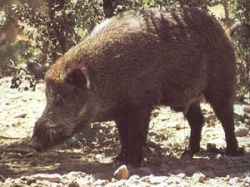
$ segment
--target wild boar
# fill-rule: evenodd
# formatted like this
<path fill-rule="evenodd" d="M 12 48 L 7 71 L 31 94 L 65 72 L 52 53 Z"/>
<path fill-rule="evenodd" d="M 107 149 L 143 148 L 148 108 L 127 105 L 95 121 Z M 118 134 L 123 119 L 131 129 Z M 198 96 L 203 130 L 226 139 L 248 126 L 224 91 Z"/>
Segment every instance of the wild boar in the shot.
<path fill-rule="evenodd" d="M 196 8 L 184 8 L 184 9 L 167 12 L 157 10 L 131 11 L 123 13 L 107 20 L 95 28 L 93 33 L 63 55 L 48 71 L 45 75 L 47 104 L 42 116 L 36 123 L 30 145 L 36 149 L 42 151 L 65 140 L 92 122 L 110 120 L 115 120 L 118 129 L 121 145 L 121 152 L 116 159 L 132 165 L 139 165 L 143 158 L 142 148 L 146 141 L 151 110 L 158 105 L 169 106 L 178 111 L 183 112 L 191 128 L 189 147 L 183 154 L 192 156 L 200 150 L 201 131 L 204 120 L 200 106 L 200 97 L 204 96 L 210 104 L 224 128 L 227 146 L 226 151 L 228 155 L 239 155 L 238 145 L 234 132 L 234 119 L 233 110 L 236 67 L 234 51 L 229 39 L 221 25 L 215 18 Z"/>

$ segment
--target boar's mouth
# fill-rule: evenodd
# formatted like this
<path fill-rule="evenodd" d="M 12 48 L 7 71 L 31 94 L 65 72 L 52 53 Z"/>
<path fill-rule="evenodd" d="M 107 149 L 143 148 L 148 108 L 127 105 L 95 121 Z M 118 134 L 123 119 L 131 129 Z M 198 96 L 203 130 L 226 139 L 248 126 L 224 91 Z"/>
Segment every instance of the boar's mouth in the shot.
<path fill-rule="evenodd" d="M 40 142 L 36 136 L 32 136 L 31 140 L 29 141 L 28 146 L 34 149 L 39 152 L 43 152 L 47 150 L 48 149 L 48 145 L 47 147 L 44 143 Z"/>
<path fill-rule="evenodd" d="M 80 120 L 76 120 L 70 124 L 64 125 L 66 124 L 47 125 L 49 124 L 40 124 L 43 122 L 38 121 L 35 126 L 33 134 L 28 144 L 28 146 L 34 149 L 39 152 L 43 152 L 57 145 L 62 143 L 66 140 L 71 137 L 77 132 L 79 132 L 83 130 L 87 123 L 86 121 Z"/>

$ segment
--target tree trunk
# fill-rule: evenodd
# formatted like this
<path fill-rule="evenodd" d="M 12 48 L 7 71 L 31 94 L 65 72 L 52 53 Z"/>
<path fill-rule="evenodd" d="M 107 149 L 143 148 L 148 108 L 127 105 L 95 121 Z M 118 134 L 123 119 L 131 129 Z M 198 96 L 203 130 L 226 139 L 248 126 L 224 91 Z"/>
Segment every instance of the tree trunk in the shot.
<path fill-rule="evenodd" d="M 105 16 L 105 18 L 109 18 L 113 16 L 113 11 L 112 0 L 103 0 L 103 8 Z"/>
<path fill-rule="evenodd" d="M 229 9 L 228 5 L 228 1 L 227 0 L 223 0 L 222 4 L 223 4 L 225 15 L 225 23 L 228 27 L 230 24 Z"/>

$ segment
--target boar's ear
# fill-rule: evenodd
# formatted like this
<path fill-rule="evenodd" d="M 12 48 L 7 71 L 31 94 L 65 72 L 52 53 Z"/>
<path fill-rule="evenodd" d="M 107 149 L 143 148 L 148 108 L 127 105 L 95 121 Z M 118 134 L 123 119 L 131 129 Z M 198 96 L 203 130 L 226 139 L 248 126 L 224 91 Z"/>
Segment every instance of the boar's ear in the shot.
<path fill-rule="evenodd" d="M 79 69 L 74 69 L 74 70 L 68 73 L 65 78 L 65 82 L 66 82 L 77 87 L 78 88 L 83 89 L 87 87 L 89 90 L 90 88 L 90 83 L 89 78 L 87 74 L 86 75 Z"/>

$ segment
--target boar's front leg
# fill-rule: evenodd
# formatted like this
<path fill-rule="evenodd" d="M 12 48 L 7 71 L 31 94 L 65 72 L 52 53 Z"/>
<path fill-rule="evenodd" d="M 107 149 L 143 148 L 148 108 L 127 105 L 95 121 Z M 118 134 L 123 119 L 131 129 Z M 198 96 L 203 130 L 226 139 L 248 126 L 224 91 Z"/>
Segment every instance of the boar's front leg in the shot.
<path fill-rule="evenodd" d="M 138 166 L 141 164 L 143 157 L 142 149 L 146 142 L 148 129 L 150 118 L 151 107 L 147 106 L 127 106 L 117 111 L 116 119 L 115 119 L 119 133 L 121 145 L 121 152 L 117 158 L 116 161 L 120 161 L 134 166 Z"/>

